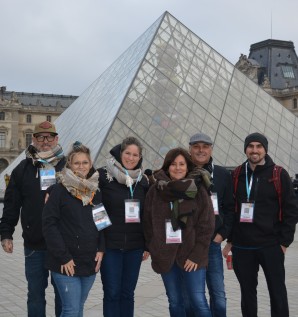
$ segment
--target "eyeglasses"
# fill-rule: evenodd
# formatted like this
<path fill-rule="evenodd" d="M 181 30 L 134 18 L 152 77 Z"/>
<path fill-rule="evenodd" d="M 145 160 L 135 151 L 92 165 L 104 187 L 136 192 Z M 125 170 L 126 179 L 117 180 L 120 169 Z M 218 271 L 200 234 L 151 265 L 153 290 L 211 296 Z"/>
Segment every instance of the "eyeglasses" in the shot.
<path fill-rule="evenodd" d="M 85 167 L 89 165 L 91 163 L 89 161 L 85 161 L 79 162 L 80 161 L 76 161 L 72 163 L 73 166 L 77 168 L 78 167 L 82 166 Z"/>
<path fill-rule="evenodd" d="M 38 143 L 39 142 L 44 142 L 45 139 L 49 142 L 55 141 L 54 140 L 56 136 L 57 135 L 52 135 L 44 136 L 40 135 L 35 137 Z"/>

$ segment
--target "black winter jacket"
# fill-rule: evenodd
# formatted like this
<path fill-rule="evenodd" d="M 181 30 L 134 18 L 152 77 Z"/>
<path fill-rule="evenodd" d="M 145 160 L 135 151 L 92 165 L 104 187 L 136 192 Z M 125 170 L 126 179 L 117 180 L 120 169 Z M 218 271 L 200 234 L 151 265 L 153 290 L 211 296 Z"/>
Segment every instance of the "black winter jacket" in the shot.
<path fill-rule="evenodd" d="M 44 205 L 46 191 L 42 191 L 40 188 L 40 179 L 38 169 L 38 167 L 33 165 L 31 159 L 27 158 L 18 164 L 12 172 L 8 186 L 5 192 L 3 214 L 1 219 L 0 228 L 1 240 L 6 239 L 12 239 L 17 224 L 21 213 L 21 222 L 23 231 L 22 235 L 24 240 L 24 246 L 31 249 L 38 250 L 45 250 L 46 248 L 44 239 L 42 235 L 42 212 Z M 58 171 L 62 170 L 65 164 L 65 158 L 59 161 L 55 168 Z"/>
<path fill-rule="evenodd" d="M 232 244 L 237 247 L 262 247 L 276 245 L 282 245 L 287 247 L 293 242 L 296 224 L 298 220 L 298 208 L 297 199 L 294 192 L 292 182 L 286 170 L 283 169 L 281 173 L 282 201 L 282 221 L 279 221 L 279 206 L 278 195 L 272 179 L 274 163 L 267 154 L 265 158 L 266 162 L 264 165 L 257 165 L 254 171 L 251 170 L 248 163 L 248 181 L 253 173 L 253 180 L 250 196 L 250 200 L 255 202 L 254 209 L 254 218 L 253 223 L 246 223 L 240 222 L 241 203 L 247 201 L 246 180 L 245 166 L 246 162 L 242 164 L 241 171 L 239 175 L 236 194 L 237 208 L 235 215 L 235 220 L 232 233 Z"/>
<path fill-rule="evenodd" d="M 43 232 L 47 246 L 47 251 L 46 267 L 52 271 L 60 273 L 60 266 L 72 260 L 75 262 L 75 276 L 89 276 L 95 274 L 95 268 L 96 264 L 95 260 L 96 252 L 100 251 L 104 252 L 104 239 L 102 231 L 98 231 L 93 220 L 91 205 L 83 206 L 82 201 L 72 196 L 62 184 L 55 184 L 52 189 L 50 196 L 43 210 L 42 223 Z M 92 201 L 94 205 L 101 203 L 101 193 L 97 192 Z"/>
<path fill-rule="evenodd" d="M 100 174 L 99 184 L 102 194 L 103 203 L 112 223 L 113 224 L 104 230 L 106 246 L 107 248 L 116 249 L 128 249 L 126 250 L 144 248 L 145 245 L 142 224 L 143 223 L 125 223 L 125 199 L 131 199 L 130 190 L 125 184 L 119 184 L 115 178 L 110 181 L 107 177 L 107 172 L 105 168 L 101 168 L 98 170 Z M 141 222 L 142 222 L 145 196 L 148 189 L 148 182 L 147 178 L 143 176 L 136 186 L 133 184 L 134 194 L 134 199 L 140 199 L 140 210 Z"/>
<path fill-rule="evenodd" d="M 214 238 L 216 234 L 220 234 L 224 241 L 228 237 L 232 229 L 233 222 L 234 218 L 234 211 L 235 209 L 233 195 L 232 179 L 229 171 L 223 167 L 216 165 L 214 165 L 213 175 L 213 179 L 214 187 L 212 191 L 217 193 L 218 202 L 219 210 L 219 215 L 215 215 L 215 231 L 213 237 Z"/>

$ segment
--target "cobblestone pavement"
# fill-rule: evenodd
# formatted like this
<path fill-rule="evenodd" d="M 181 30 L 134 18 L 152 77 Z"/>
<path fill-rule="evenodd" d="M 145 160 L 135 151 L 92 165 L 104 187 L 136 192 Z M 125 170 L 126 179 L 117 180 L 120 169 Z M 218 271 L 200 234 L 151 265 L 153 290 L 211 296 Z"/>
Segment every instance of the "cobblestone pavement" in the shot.
<path fill-rule="evenodd" d="M 1 283 L 0 292 L 0 317 L 26 317 L 26 283 L 24 273 L 24 261 L 22 241 L 19 225 L 14 236 L 14 250 L 13 254 L 6 254 L 1 247 L 0 254 L 0 279 Z M 160 276 L 153 272 L 150 265 L 150 260 L 143 263 L 136 291 L 135 306 L 135 317 L 164 317 L 169 316 L 167 299 Z M 298 317 L 298 234 L 295 241 L 288 250 L 286 256 L 286 276 L 290 309 L 290 317 Z M 225 270 L 225 279 L 228 309 L 228 317 L 240 317 L 240 293 L 239 286 L 233 271 Z M 102 316 L 102 290 L 100 276 L 98 275 L 85 305 L 84 317 L 97 317 Z M 266 317 L 270 316 L 270 309 L 267 289 L 262 270 L 260 270 L 259 278 L 258 295 L 259 317 Z M 54 317 L 53 294 L 52 287 L 50 284 L 47 291 L 47 317 Z"/>

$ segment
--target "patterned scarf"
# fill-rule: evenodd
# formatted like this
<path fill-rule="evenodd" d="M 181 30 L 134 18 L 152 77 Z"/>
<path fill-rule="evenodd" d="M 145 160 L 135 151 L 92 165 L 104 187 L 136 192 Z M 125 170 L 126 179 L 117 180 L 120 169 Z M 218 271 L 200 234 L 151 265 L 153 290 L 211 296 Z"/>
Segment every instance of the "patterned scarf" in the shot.
<path fill-rule="evenodd" d="M 209 172 L 203 168 L 196 167 L 193 171 L 188 174 L 188 178 L 192 178 L 194 179 L 197 186 L 201 183 L 204 185 L 210 196 L 210 191 L 211 191 L 214 185 L 213 185 L 211 176 Z"/>
<path fill-rule="evenodd" d="M 107 164 L 106 166 L 107 176 L 108 180 L 111 181 L 114 177 L 120 184 L 124 184 L 128 187 L 132 186 L 136 181 L 141 179 L 142 175 L 143 175 L 142 168 L 137 169 L 133 170 L 126 170 L 113 156 L 112 158 L 106 160 Z"/>
<path fill-rule="evenodd" d="M 60 160 L 64 157 L 64 154 L 61 146 L 59 144 L 52 149 L 48 151 L 43 152 L 39 152 L 33 145 L 31 145 L 25 150 L 26 157 L 32 159 L 33 165 L 37 166 L 42 164 L 43 165 L 51 164 L 52 166 L 56 166 Z"/>
<path fill-rule="evenodd" d="M 183 229 L 186 227 L 187 219 L 192 213 L 193 204 L 191 202 L 195 197 L 197 193 L 197 187 L 196 183 L 194 179 L 187 176 L 187 178 L 179 180 L 171 180 L 162 169 L 154 174 L 157 180 L 155 185 L 161 196 L 163 200 L 167 202 L 172 203 L 171 214 L 171 223 L 174 231 L 180 228 Z"/>
<path fill-rule="evenodd" d="M 82 177 L 79 173 L 74 174 L 71 169 L 65 167 L 62 171 L 56 174 L 57 178 L 57 182 L 62 184 L 70 193 L 73 196 L 81 200 L 82 200 L 83 206 L 90 204 L 92 204 L 92 200 L 95 194 L 98 189 L 98 183 L 99 173 L 96 171 L 90 178 L 86 179 Z"/>

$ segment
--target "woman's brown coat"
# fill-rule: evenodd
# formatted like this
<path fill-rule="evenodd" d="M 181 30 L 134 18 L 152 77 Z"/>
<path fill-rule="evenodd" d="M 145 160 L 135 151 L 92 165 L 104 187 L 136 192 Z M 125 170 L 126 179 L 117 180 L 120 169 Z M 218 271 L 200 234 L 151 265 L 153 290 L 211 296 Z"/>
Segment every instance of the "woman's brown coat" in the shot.
<path fill-rule="evenodd" d="M 178 244 L 166 244 L 166 219 L 171 219 L 171 212 L 170 203 L 164 201 L 156 185 L 152 185 L 146 196 L 144 212 L 144 233 L 147 247 L 151 255 L 153 270 L 157 273 L 165 273 L 170 270 L 175 261 L 181 269 L 183 268 L 186 260 L 188 259 L 198 264 L 198 268 L 207 267 L 208 263 L 208 252 L 209 246 L 214 229 L 214 214 L 211 199 L 203 185 L 199 186 L 195 199 L 191 200 L 192 206 L 192 215 L 188 217 L 186 228 L 182 230 L 182 243 Z M 171 181 L 166 174 L 159 172 L 158 175 L 160 179 Z"/>

